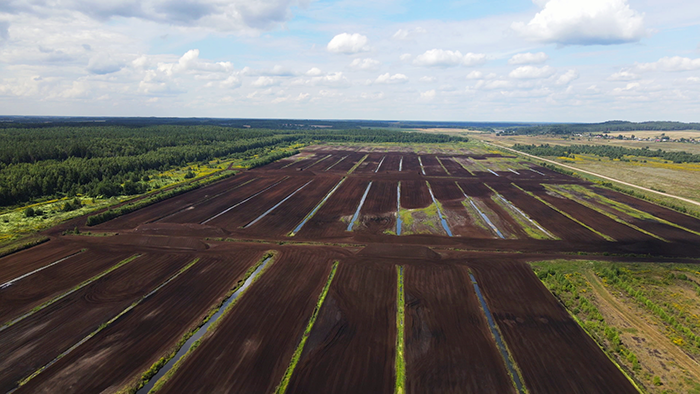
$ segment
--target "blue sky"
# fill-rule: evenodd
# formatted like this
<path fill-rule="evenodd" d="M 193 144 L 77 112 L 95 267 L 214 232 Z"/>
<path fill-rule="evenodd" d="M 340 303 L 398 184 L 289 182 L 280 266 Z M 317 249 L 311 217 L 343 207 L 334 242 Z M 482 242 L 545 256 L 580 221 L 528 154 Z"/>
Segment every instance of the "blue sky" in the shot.
<path fill-rule="evenodd" d="M 0 6 L 0 115 L 170 116 L 483 121 L 563 121 L 594 122 L 612 119 L 700 121 L 700 2 L 683 0 L 456 0 L 452 1 L 374 0 L 99 0 L 4 0 Z"/>

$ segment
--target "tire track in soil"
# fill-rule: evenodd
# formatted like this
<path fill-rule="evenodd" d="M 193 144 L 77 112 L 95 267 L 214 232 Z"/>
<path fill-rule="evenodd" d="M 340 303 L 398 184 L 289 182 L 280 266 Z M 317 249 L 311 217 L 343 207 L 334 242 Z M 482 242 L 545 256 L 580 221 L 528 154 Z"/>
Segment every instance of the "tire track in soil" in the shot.
<path fill-rule="evenodd" d="M 19 381 L 50 362 L 63 352 L 95 330 L 98 326 L 118 314 L 135 301 L 142 297 L 192 260 L 192 255 L 154 255 L 148 254 L 112 272 L 78 291 L 5 330 L 0 337 L 0 391 L 8 391 L 14 388 Z"/>

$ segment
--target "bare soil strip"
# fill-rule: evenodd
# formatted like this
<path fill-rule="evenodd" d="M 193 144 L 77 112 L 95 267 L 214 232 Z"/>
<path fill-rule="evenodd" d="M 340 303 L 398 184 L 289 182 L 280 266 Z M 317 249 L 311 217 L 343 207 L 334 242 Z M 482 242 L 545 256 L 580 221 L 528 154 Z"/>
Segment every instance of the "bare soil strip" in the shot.
<path fill-rule="evenodd" d="M 563 393 L 638 394 L 637 390 L 621 371 L 612 363 L 598 346 L 572 318 L 544 286 L 526 264 L 516 264 L 495 268 L 485 265 L 474 267 L 474 271 L 490 309 L 523 375 L 526 385 L 530 392 L 559 394 Z"/>
<path fill-rule="evenodd" d="M 168 352 L 185 333 L 198 324 L 221 299 L 226 292 L 233 287 L 249 267 L 260 256 L 258 251 L 240 250 L 232 260 L 205 257 L 192 268 L 137 307 L 132 312 L 102 331 L 78 349 L 62 359 L 23 387 L 22 392 L 53 392 L 57 393 L 84 392 L 100 392 L 125 386 L 158 360 L 160 356 Z"/>
<path fill-rule="evenodd" d="M 396 270 L 392 264 L 358 261 L 354 262 L 341 262 L 336 278 L 333 283 L 289 384 L 287 393 L 392 393 L 395 387 L 396 305 Z"/>
<path fill-rule="evenodd" d="M 423 265 L 409 265 L 404 268 L 406 301 L 406 343 L 407 393 L 447 392 L 476 393 L 516 393 L 502 358 L 496 347 L 470 281 L 466 267 L 453 265 L 435 265 L 427 263 Z"/>
<path fill-rule="evenodd" d="M 192 260 L 192 255 L 182 254 L 180 255 L 144 255 L 135 261 L 116 270 L 56 303 L 5 330 L 0 337 L 0 391 L 7 391 L 13 389 L 19 381 L 46 365 L 91 333 L 102 324 L 108 321 L 134 302 L 141 298 Z"/>
<path fill-rule="evenodd" d="M 296 252 L 282 251 L 276 262 L 255 283 L 228 313 L 224 315 L 211 335 L 204 336 L 200 346 L 187 357 L 174 375 L 158 392 L 169 393 L 207 393 L 220 392 L 265 393 L 273 392 L 283 376 L 296 347 L 297 341 L 301 337 L 332 267 L 327 255 L 322 253 Z M 260 305 L 265 305 L 265 313 L 261 313 Z"/>

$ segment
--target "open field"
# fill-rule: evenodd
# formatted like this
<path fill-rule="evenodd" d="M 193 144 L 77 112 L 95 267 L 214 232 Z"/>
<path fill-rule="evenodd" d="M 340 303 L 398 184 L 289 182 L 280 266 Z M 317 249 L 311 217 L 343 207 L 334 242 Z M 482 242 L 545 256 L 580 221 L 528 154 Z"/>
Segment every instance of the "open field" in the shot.
<path fill-rule="evenodd" d="M 629 375 L 641 389 L 655 393 L 654 375 L 669 389 L 693 388 L 695 376 L 700 308 L 693 298 L 700 276 L 692 267 L 700 253 L 700 220 L 495 151 L 481 143 L 452 145 L 316 145 L 297 154 L 88 228 L 85 215 L 44 232 L 46 243 L 0 258 L 0 321 L 14 323 L 0 330 L 0 389 L 28 392 L 133 392 L 157 372 L 166 375 L 153 390 L 171 392 L 234 392 L 269 393 L 356 392 L 515 393 L 637 393 Z M 611 326 L 627 316 L 624 308 L 658 319 L 653 340 L 664 337 L 669 361 L 687 354 L 683 387 L 668 376 L 681 367 L 661 373 L 660 362 L 644 364 L 640 344 L 633 348 L 641 369 L 610 351 L 574 308 L 540 271 L 554 266 L 536 266 L 537 276 L 527 262 L 569 260 L 583 256 L 605 263 L 633 259 L 641 262 L 618 275 L 615 284 L 603 268 L 584 271 L 578 294 L 600 294 L 590 301 Z M 644 283 L 644 295 L 679 323 L 662 331 L 664 316 L 629 295 L 615 293 Z M 644 275 L 644 260 L 684 263 L 667 272 L 654 265 L 654 282 L 634 282 Z M 183 348 L 184 340 L 203 324 L 202 336 Z M 261 271 L 251 272 L 268 252 L 275 256 Z M 245 290 L 229 298 L 246 277 Z M 619 326 L 625 344 L 633 339 Z M 166 364 L 177 351 L 187 355 Z M 217 321 L 205 324 L 216 310 Z"/>
<path fill-rule="evenodd" d="M 630 156 L 622 160 L 612 160 L 606 157 L 584 154 L 576 155 L 572 157 L 545 157 L 557 162 L 644 187 L 691 199 L 700 202 L 700 163 L 674 163 L 666 160 L 655 158 Z M 475 137 L 511 148 L 514 144 L 544 144 L 568 146 L 576 144 L 614 146 L 639 149 L 647 147 L 652 150 L 661 149 L 665 151 L 684 151 L 700 155 L 700 144 L 672 142 L 636 141 L 628 140 L 606 140 L 582 138 L 566 138 L 547 136 L 507 136 L 497 137 L 493 134 L 484 133 Z M 651 197 L 662 200 L 700 212 L 696 206 L 679 201 L 650 194 Z"/>

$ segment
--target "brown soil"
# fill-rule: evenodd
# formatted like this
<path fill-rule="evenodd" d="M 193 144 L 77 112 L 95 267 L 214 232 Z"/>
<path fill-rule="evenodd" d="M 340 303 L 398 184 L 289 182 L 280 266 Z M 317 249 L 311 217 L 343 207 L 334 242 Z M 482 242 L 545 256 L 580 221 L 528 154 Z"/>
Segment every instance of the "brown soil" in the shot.
<path fill-rule="evenodd" d="M 328 254 L 303 252 L 297 253 L 282 252 L 260 280 L 255 283 L 229 312 L 225 314 L 212 334 L 181 364 L 176 375 L 162 388 L 162 393 L 176 392 L 199 393 L 228 392 L 269 393 L 279 384 L 330 272 L 331 266 Z"/>
<path fill-rule="evenodd" d="M 146 255 L 124 266 L 78 291 L 4 330 L 0 336 L 0 390 L 7 391 L 15 387 L 17 382 L 45 365 L 130 305 L 148 293 L 192 260 L 192 256 L 184 255 Z"/>
<path fill-rule="evenodd" d="M 404 270 L 405 299 L 406 303 L 405 334 L 407 393 L 441 392 L 446 393 L 514 393 L 515 389 L 506 369 L 503 359 L 497 349 L 473 288 L 465 266 L 434 265 L 425 264 L 406 266 Z"/>
<path fill-rule="evenodd" d="M 35 393 L 112 392 L 133 380 L 169 351 L 188 330 L 201 322 L 211 307 L 221 302 L 224 296 L 242 277 L 243 273 L 261 257 L 259 250 L 236 250 L 235 256 L 227 259 L 216 257 L 205 257 L 194 266 L 117 322 L 101 332 L 87 343 L 60 360 L 47 371 L 22 388 L 19 392 Z"/>
<path fill-rule="evenodd" d="M 637 393 L 636 389 L 583 330 L 540 282 L 527 264 L 512 264 L 506 269 L 495 269 L 487 263 L 474 268 L 476 277 L 493 315 L 515 360 L 523 374 L 524 382 L 530 391 L 536 393 L 608 393 L 612 394 Z"/>
<path fill-rule="evenodd" d="M 338 270 L 288 387 L 287 393 L 392 393 L 394 388 L 394 365 L 396 334 L 396 291 L 397 275 L 394 265 L 367 261 L 348 262 L 342 261 Z"/>
<path fill-rule="evenodd" d="M 128 253 L 120 248 L 105 248 L 99 251 L 88 251 L 75 255 L 56 265 L 47 268 L 23 279 L 6 288 L 0 289 L 0 322 L 6 322 L 28 312 L 33 308 L 57 296 L 113 266 L 125 258 L 130 257 Z"/>
<path fill-rule="evenodd" d="M 431 153 L 421 154 L 437 176 L 422 176 L 416 154 L 403 147 L 374 151 L 363 169 L 347 176 L 347 171 L 371 149 L 319 147 L 302 155 L 262 167 L 162 202 L 89 229 L 119 233 L 108 237 L 61 235 L 63 230 L 77 226 L 84 232 L 85 215 L 45 232 L 52 241 L 0 259 L 0 284 L 83 249 L 87 251 L 1 290 L 0 308 L 10 317 L 66 291 L 126 256 L 140 253 L 145 255 L 0 333 L 0 388 L 11 389 L 16 381 L 36 371 L 163 281 L 196 256 L 204 260 L 109 327 L 37 376 L 34 384 L 59 392 L 71 390 L 71 373 L 96 390 L 114 391 L 157 359 L 222 293 L 243 267 L 224 268 L 225 262 L 242 261 L 271 248 L 280 251 L 279 261 L 264 273 L 175 375 L 169 391 L 204 391 L 269 392 L 280 382 L 310 316 L 334 259 L 342 263 L 289 386 L 294 392 L 392 392 L 394 384 L 396 265 L 410 266 L 412 303 L 412 319 L 421 319 L 420 337 L 412 336 L 410 356 L 408 379 L 414 391 L 469 390 L 496 387 L 497 367 L 487 367 L 494 343 L 481 339 L 483 319 L 474 315 L 472 294 L 460 266 L 472 266 L 531 392 L 629 392 L 623 377 L 525 266 L 526 259 L 575 258 L 577 254 L 596 254 L 596 258 L 619 260 L 631 253 L 648 255 L 642 261 L 680 261 L 700 255 L 700 244 L 658 227 L 671 242 L 658 241 L 574 202 L 543 194 L 540 184 L 591 184 L 535 166 L 544 176 L 529 171 L 497 177 L 487 171 L 472 175 L 458 169 L 451 158 L 466 163 L 478 159 L 470 155 L 438 154 L 452 174 L 448 176 Z M 469 196 L 489 202 L 491 193 L 484 181 L 562 241 L 526 239 L 496 239 L 471 223 L 454 182 L 458 181 Z M 401 204 L 404 209 L 426 208 L 432 203 L 425 181 L 429 181 L 457 237 L 441 234 L 389 235 L 382 232 L 395 227 L 396 185 L 401 182 Z M 643 206 L 659 217 L 700 231 L 700 220 L 613 193 L 607 196 L 634 206 Z M 610 243 L 511 185 L 512 180 L 594 228 L 619 240 Z M 344 175 L 346 181 L 294 238 L 286 236 Z M 362 212 L 362 224 L 353 232 L 344 231 L 370 180 L 374 183 Z M 310 180 L 308 185 L 254 226 L 241 228 Z M 289 179 L 205 224 L 199 224 L 283 178 Z M 449 368 L 477 370 L 484 367 L 483 382 L 477 387 L 472 374 L 454 375 Z M 499 224 L 514 225 L 508 214 L 489 204 Z M 463 347 L 469 340 L 483 365 L 478 364 Z M 460 337 L 453 324 L 475 332 Z M 423 354 L 415 350 L 418 343 L 431 348 Z M 152 312 L 173 320 L 148 319 Z M 373 172 L 382 156 L 386 158 L 378 173 Z M 456 305 L 450 293 L 465 299 Z M 403 172 L 396 166 L 403 155 Z M 451 347 L 456 353 L 440 353 Z M 438 314 L 429 311 L 450 308 Z M 331 169 L 326 168 L 346 156 Z"/>

